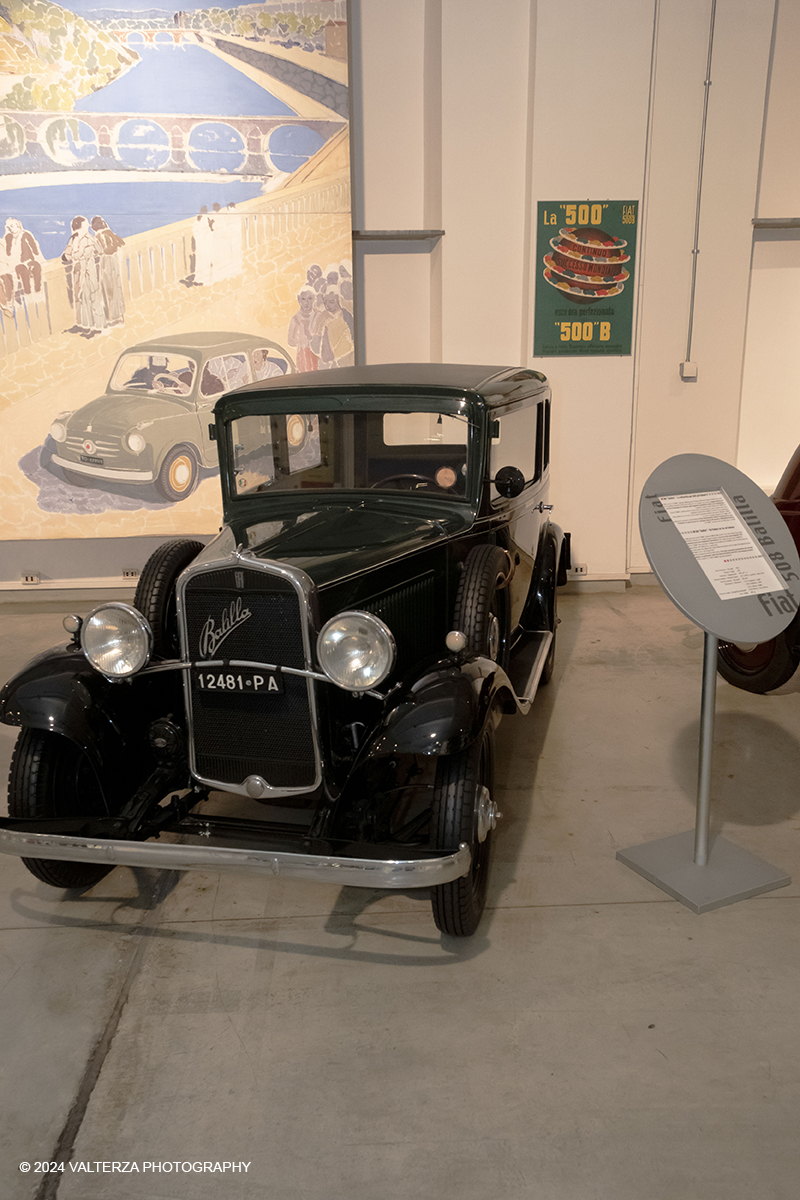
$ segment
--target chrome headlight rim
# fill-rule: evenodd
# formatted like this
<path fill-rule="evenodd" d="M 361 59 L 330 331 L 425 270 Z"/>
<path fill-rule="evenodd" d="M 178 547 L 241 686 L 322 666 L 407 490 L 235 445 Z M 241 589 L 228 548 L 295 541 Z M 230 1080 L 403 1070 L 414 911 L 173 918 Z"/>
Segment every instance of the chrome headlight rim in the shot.
<path fill-rule="evenodd" d="M 134 454 L 139 455 L 146 449 L 148 443 L 146 439 L 138 428 L 134 428 L 127 433 L 124 439 L 126 447 Z"/>
<path fill-rule="evenodd" d="M 388 677 L 395 665 L 397 652 L 395 639 L 389 627 L 377 616 L 364 610 L 345 610 L 338 613 L 324 624 L 317 638 L 317 660 L 321 669 L 329 680 L 338 687 L 355 694 L 364 694 L 378 686 Z M 327 637 L 332 627 L 348 618 L 362 623 L 366 623 L 387 653 L 387 662 L 385 668 L 378 674 L 359 686 L 352 680 L 344 682 L 333 674 L 326 659 Z"/>
<path fill-rule="evenodd" d="M 93 669 L 111 681 L 119 681 L 131 678 L 142 671 L 148 664 L 153 650 L 153 634 L 149 623 L 143 615 L 131 605 L 118 601 L 109 601 L 96 606 L 83 620 L 80 631 L 80 641 L 81 649 Z M 100 614 L 109 611 L 122 612 L 133 621 L 135 634 L 142 640 L 134 647 L 137 651 L 136 664 L 129 670 L 117 672 L 107 670 L 100 666 L 93 656 L 97 654 L 97 648 L 92 649 L 85 644 L 93 631 L 92 621 Z"/>

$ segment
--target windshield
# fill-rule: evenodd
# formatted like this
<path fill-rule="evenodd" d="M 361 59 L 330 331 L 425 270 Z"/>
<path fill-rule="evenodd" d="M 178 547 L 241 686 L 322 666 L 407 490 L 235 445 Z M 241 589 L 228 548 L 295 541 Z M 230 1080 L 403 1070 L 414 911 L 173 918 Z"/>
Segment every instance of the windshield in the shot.
<path fill-rule="evenodd" d="M 468 418 L 440 412 L 405 412 L 351 411 L 316 414 L 247 415 L 231 422 L 235 495 L 243 496 L 258 492 L 303 489 L 355 489 L 404 490 L 460 499 L 466 492 Z"/>
<path fill-rule="evenodd" d="M 130 353 L 123 356 L 116 366 L 109 385 L 112 390 L 120 391 L 124 390 L 143 391 L 159 394 L 187 395 L 192 389 L 197 365 L 185 355 L 160 353 L 156 354 Z"/>

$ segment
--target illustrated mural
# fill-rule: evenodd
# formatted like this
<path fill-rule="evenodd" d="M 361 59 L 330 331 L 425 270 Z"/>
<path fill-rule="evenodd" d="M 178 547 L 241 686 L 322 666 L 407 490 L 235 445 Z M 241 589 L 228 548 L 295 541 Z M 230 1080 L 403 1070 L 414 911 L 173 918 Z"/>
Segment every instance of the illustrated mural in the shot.
<path fill-rule="evenodd" d="M 7 0 L 0 4 L 0 245 L 0 458 L 5 488 L 0 505 L 0 538 L 35 538 L 215 532 L 220 522 L 216 451 L 207 434 L 213 405 L 223 391 L 273 375 L 350 365 L 354 360 L 351 243 L 346 0 L 266 0 L 226 9 L 190 4 L 179 11 L 159 7 L 159 0 L 73 0 L 68 8 L 42 0 Z"/>

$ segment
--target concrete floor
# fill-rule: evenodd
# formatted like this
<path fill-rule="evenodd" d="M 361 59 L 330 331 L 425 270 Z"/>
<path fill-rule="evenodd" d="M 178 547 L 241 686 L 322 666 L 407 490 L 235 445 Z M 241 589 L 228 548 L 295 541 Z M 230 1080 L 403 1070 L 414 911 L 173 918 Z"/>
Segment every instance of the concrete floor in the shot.
<path fill-rule="evenodd" d="M 654 586 L 620 593 L 562 597 L 557 672 L 528 717 L 506 718 L 499 735 L 499 798 L 505 816 L 497 837 L 488 911 L 475 938 L 461 942 L 439 937 L 424 893 L 400 895 L 212 874 L 117 870 L 78 899 L 38 884 L 13 857 L 0 862 L 0 983 L 3 1027 L 0 1193 L 4 1199 L 135 1200 L 417 1200 L 795 1200 L 800 1192 L 800 1053 L 796 1014 L 800 992 L 800 696 L 760 698 L 719 683 L 712 814 L 715 830 L 792 874 L 795 882 L 779 891 L 698 916 L 616 861 L 616 849 L 693 827 L 702 637 Z M 3 617 L 2 677 L 61 637 L 59 614 L 14 612 Z M 144 1162 L 250 1162 L 249 1171 L 238 1175 L 142 1173 Z M 18 1170 L 72 1144 L 72 1163 L 93 1168 L 44 1179 Z M 97 1173 L 97 1162 L 136 1162 L 140 1174 Z M 15 733 L 0 726 L 0 768 L 5 769 Z"/>

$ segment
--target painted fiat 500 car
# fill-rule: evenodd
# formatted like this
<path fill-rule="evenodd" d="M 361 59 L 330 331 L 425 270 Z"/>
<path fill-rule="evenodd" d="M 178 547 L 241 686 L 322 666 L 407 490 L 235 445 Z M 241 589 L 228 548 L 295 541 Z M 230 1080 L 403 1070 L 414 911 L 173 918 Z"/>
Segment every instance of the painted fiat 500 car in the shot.
<path fill-rule="evenodd" d="M 197 486 L 200 468 L 217 466 L 217 453 L 208 431 L 214 405 L 222 394 L 246 384 L 294 372 L 294 362 L 286 350 L 265 338 L 237 333 L 200 333 L 166 337 L 133 346 L 122 354 L 114 368 L 105 394 L 73 412 L 60 412 L 49 431 L 58 448 L 50 460 L 60 468 L 68 482 L 81 486 L 102 486 L 109 481 L 153 485 L 163 499 L 174 502 L 187 498 Z"/>
<path fill-rule="evenodd" d="M 298 374 L 251 384 L 216 403 L 213 432 L 219 452 L 225 524 L 214 541 L 172 540 L 157 549 L 142 573 L 133 604 L 104 603 L 84 617 L 66 618 L 71 644 L 38 657 L 0 692 L 0 718 L 21 728 L 10 773 L 9 818 L 0 821 L 0 851 L 21 855 L 37 878 L 58 887 L 89 887 L 116 863 L 246 871 L 374 888 L 429 888 L 436 925 L 448 936 L 470 936 L 478 927 L 487 893 L 493 832 L 500 818 L 495 783 L 495 729 L 503 713 L 526 713 L 554 668 L 557 586 L 566 580 L 570 542 L 548 515 L 550 390 L 543 375 L 529 369 L 405 364 Z"/>

